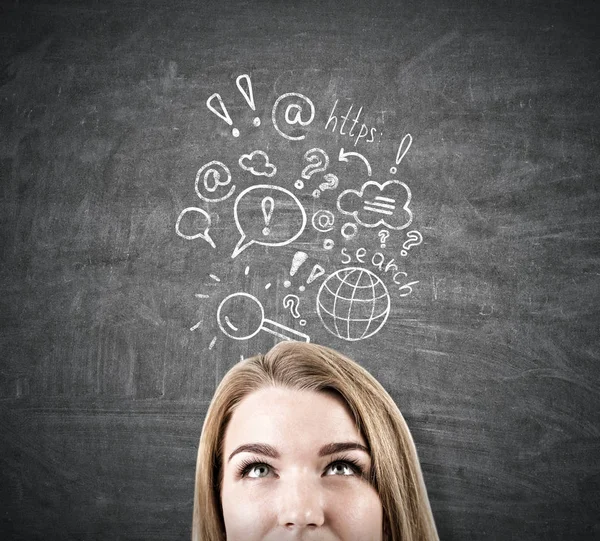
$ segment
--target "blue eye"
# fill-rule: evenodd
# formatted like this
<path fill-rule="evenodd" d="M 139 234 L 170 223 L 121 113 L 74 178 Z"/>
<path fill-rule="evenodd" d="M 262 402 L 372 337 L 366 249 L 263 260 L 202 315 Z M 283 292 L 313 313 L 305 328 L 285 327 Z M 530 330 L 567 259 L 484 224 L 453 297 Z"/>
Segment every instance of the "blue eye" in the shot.
<path fill-rule="evenodd" d="M 265 463 L 253 462 L 248 462 L 240 465 L 239 471 L 239 475 L 243 478 L 245 477 L 250 478 L 261 478 L 265 477 L 270 473 L 271 469 L 270 465 Z"/>
<path fill-rule="evenodd" d="M 327 468 L 326 472 L 333 471 L 332 475 L 341 475 L 346 476 L 355 475 L 362 476 L 363 472 L 362 467 L 358 463 L 353 460 L 346 459 L 344 460 L 338 460 L 330 464 Z"/>
<path fill-rule="evenodd" d="M 362 477 L 364 474 L 362 466 L 353 459 L 347 458 L 345 459 L 339 459 L 331 463 L 325 468 L 325 476 L 357 476 Z M 271 465 L 264 462 L 259 462 L 251 459 L 241 463 L 238 469 L 238 474 L 241 478 L 260 479 L 270 476 L 273 472 Z"/>
<path fill-rule="evenodd" d="M 267 465 L 263 464 L 258 464 L 252 467 L 251 467 L 249 472 L 248 473 L 248 477 L 254 477 L 258 478 L 265 477 L 269 472 L 269 468 Z"/>

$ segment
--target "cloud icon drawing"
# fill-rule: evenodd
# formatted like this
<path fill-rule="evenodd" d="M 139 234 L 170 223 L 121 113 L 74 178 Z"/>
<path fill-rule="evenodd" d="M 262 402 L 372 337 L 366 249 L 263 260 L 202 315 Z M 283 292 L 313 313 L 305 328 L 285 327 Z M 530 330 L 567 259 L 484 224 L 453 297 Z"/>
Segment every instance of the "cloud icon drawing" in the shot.
<path fill-rule="evenodd" d="M 238 162 L 240 167 L 245 170 L 256 176 L 265 176 L 269 178 L 274 176 L 276 174 L 277 170 L 276 166 L 270 163 L 268 156 L 263 150 L 255 150 L 249 154 L 244 154 L 240 157 Z"/>
<path fill-rule="evenodd" d="M 357 223 L 368 228 L 373 228 L 381 226 L 395 230 L 401 230 L 411 225 L 413 214 L 409 207 L 411 199 L 411 191 L 405 183 L 397 180 L 390 180 L 381 184 L 374 181 L 368 181 L 358 190 L 347 189 L 338 196 L 337 204 L 338 210 L 344 214 L 353 216 Z"/>

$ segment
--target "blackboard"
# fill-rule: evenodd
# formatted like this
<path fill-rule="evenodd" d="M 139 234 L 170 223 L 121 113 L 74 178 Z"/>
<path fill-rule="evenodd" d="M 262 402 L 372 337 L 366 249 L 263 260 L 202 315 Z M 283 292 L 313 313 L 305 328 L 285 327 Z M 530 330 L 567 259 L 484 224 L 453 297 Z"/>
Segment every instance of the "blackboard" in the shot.
<path fill-rule="evenodd" d="M 0 449 L 3 539 L 59 539 L 168 540 L 190 538 L 196 445 L 210 398 L 222 375 L 238 360 L 290 338 L 327 344 L 356 359 L 381 381 L 403 411 L 416 440 L 440 536 L 445 540 L 592 540 L 600 535 L 599 341 L 599 62 L 598 10 L 592 2 L 462 2 L 458 0 L 406 2 L 146 2 L 126 0 L 118 2 L 4 2 L 0 12 L 0 124 L 1 234 Z"/>

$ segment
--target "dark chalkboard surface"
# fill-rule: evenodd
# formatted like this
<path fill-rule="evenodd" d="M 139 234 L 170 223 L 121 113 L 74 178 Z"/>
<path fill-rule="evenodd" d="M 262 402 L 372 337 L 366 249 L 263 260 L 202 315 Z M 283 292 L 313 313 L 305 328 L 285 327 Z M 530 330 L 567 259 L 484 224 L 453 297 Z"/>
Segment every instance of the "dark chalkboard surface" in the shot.
<path fill-rule="evenodd" d="M 196 446 L 207 406 L 220 377 L 237 361 L 287 338 L 327 344 L 355 358 L 381 381 L 404 412 L 415 438 L 442 540 L 580 540 L 600 537 L 600 382 L 599 314 L 600 298 L 599 144 L 600 90 L 598 11 L 592 2 L 289 2 L 125 2 L 4 2 L 0 10 L 0 209 L 1 231 L 0 449 L 3 539 L 169 540 L 190 538 Z"/>

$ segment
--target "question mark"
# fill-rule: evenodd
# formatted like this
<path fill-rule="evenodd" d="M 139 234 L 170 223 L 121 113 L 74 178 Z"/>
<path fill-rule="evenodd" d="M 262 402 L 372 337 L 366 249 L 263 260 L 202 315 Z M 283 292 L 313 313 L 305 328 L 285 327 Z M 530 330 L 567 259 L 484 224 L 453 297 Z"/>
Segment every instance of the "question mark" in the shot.
<path fill-rule="evenodd" d="M 408 256 L 408 250 L 414 246 L 418 246 L 423 242 L 423 238 L 420 232 L 414 230 L 407 233 L 408 240 L 403 243 L 403 249 L 400 254 L 403 256 Z"/>
<path fill-rule="evenodd" d="M 292 294 L 288 294 L 283 300 L 283 306 L 290 309 L 292 316 L 296 319 L 300 318 L 300 313 L 298 312 L 298 308 L 300 301 L 299 296 Z M 306 325 L 306 320 L 302 319 L 299 322 L 301 326 Z"/>
<path fill-rule="evenodd" d="M 325 181 L 319 185 L 320 191 L 318 189 L 314 190 L 312 194 L 315 199 L 319 197 L 322 191 L 329 190 L 334 190 L 339 185 L 339 180 L 337 176 L 331 173 L 329 173 L 324 176 Z"/>
<path fill-rule="evenodd" d="M 305 152 L 304 156 L 304 160 L 310 162 L 309 165 L 304 168 L 300 176 L 306 180 L 310 180 L 311 176 L 319 172 L 324 172 L 329 165 L 329 157 L 321 148 L 314 148 Z M 304 182 L 300 179 L 295 182 L 294 186 L 298 189 L 302 189 L 304 186 Z"/>
<path fill-rule="evenodd" d="M 389 238 L 390 234 L 388 230 L 382 229 L 384 230 L 379 231 L 378 234 L 379 239 L 380 237 L 381 248 L 385 248 L 386 246 L 385 241 L 386 243 L 387 238 Z"/>

